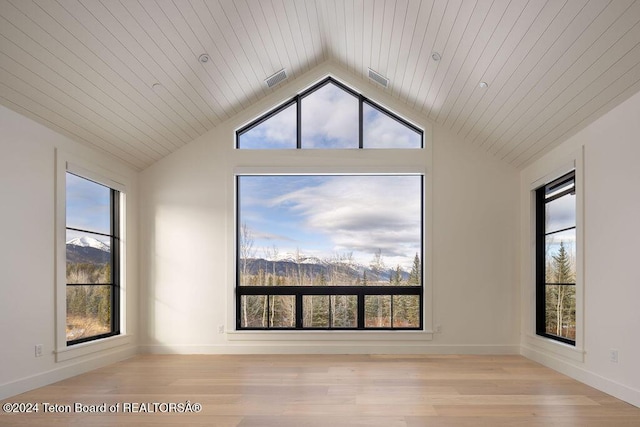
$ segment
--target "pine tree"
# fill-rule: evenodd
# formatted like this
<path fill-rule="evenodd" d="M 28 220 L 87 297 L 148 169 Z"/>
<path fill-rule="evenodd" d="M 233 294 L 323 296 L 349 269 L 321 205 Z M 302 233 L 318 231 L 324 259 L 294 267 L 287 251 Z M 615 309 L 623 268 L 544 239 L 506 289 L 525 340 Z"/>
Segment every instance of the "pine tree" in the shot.
<path fill-rule="evenodd" d="M 555 334 L 559 336 L 565 336 L 569 332 L 562 329 L 568 329 L 574 324 L 575 310 L 575 299 L 574 301 L 575 290 L 574 286 L 569 285 L 574 283 L 575 279 L 571 264 L 571 260 L 562 241 L 557 254 L 552 256 L 551 267 L 551 283 L 557 284 L 552 291 L 551 300 L 548 297 L 546 302 L 554 304 L 553 310 L 548 310 L 548 314 L 554 314 L 553 318 L 547 318 L 547 329 L 550 325 L 555 330 Z"/>
<path fill-rule="evenodd" d="M 392 276 L 393 278 L 392 285 L 397 286 L 401 286 L 402 284 L 402 280 L 403 272 L 399 264 L 393 272 L 392 270 Z"/>
<path fill-rule="evenodd" d="M 419 256 L 416 252 L 414 259 L 411 271 L 409 275 L 408 282 L 409 285 L 421 285 L 422 270 L 421 261 Z"/>

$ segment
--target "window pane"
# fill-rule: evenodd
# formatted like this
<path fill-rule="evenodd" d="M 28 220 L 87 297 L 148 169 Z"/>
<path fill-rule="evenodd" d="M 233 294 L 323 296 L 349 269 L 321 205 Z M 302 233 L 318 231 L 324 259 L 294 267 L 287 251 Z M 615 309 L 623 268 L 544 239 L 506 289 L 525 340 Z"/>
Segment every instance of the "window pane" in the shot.
<path fill-rule="evenodd" d="M 546 317 L 545 321 L 546 333 L 549 334 L 575 340 L 575 312 L 576 308 L 575 293 L 575 285 L 547 285 L 545 289 Z"/>
<path fill-rule="evenodd" d="M 92 286 L 67 286 L 66 293 L 67 318 L 66 325 L 66 336 L 68 341 L 86 338 L 111 332 L 111 297 L 112 287 L 105 285 L 96 285 Z"/>
<path fill-rule="evenodd" d="M 301 285 L 308 286 L 421 284 L 420 260 L 422 232 L 422 177 L 417 175 L 350 176 L 242 176 L 238 177 L 238 207 L 239 211 L 238 262 L 240 285 L 266 286 L 281 285 Z"/>
<path fill-rule="evenodd" d="M 329 295 L 303 295 L 303 327 L 308 328 L 328 328 L 330 323 L 329 320 Z"/>
<path fill-rule="evenodd" d="M 288 295 L 285 296 L 278 295 L 269 297 L 269 326 L 272 328 L 291 328 L 295 327 L 296 310 L 295 309 L 295 297 Z"/>
<path fill-rule="evenodd" d="M 546 233 L 561 230 L 570 227 L 575 227 L 576 223 L 576 205 L 575 194 L 568 194 L 550 202 L 546 203 Z"/>
<path fill-rule="evenodd" d="M 297 146 L 296 104 L 295 103 L 270 117 L 263 122 L 238 136 L 238 148 L 243 149 L 295 149 Z"/>
<path fill-rule="evenodd" d="M 104 186 L 67 172 L 66 177 L 66 226 L 69 227 L 106 234 L 110 234 L 111 230 L 110 206 L 110 188 Z"/>
<path fill-rule="evenodd" d="M 302 111 L 301 124 L 302 139 L 301 144 L 302 148 L 330 148 L 334 149 L 347 148 L 359 148 L 359 102 L 357 98 L 332 83 L 328 83 L 302 99 Z"/>
<path fill-rule="evenodd" d="M 545 200 L 551 198 L 561 193 L 566 191 L 571 190 L 575 192 L 575 176 L 574 171 L 550 183 L 545 186 Z"/>
<path fill-rule="evenodd" d="M 422 139 L 421 134 L 397 120 L 384 113 L 373 106 L 365 102 L 363 105 L 363 148 L 422 148 Z"/>
<path fill-rule="evenodd" d="M 112 269 L 111 260 L 110 238 L 100 235 L 80 232 L 73 230 L 67 230 L 66 235 L 66 267 L 67 283 L 72 284 L 111 284 L 111 273 Z"/>
<path fill-rule="evenodd" d="M 241 298 L 241 327 L 249 327 L 266 328 L 268 320 L 268 310 L 267 297 L 262 295 L 243 295 Z"/>
<path fill-rule="evenodd" d="M 353 328 L 357 327 L 357 296 L 353 295 L 335 295 L 331 297 L 331 323 L 333 328 Z"/>
<path fill-rule="evenodd" d="M 418 328 L 420 325 L 420 303 L 418 295 L 393 295 L 393 328 Z"/>
<path fill-rule="evenodd" d="M 374 328 L 391 327 L 391 295 L 367 295 L 365 298 L 365 327 L 370 328 Z"/>
<path fill-rule="evenodd" d="M 546 236 L 545 261 L 546 259 L 545 272 L 545 283 L 575 283 L 576 277 L 576 269 L 575 234 L 575 229 L 574 229 Z"/>

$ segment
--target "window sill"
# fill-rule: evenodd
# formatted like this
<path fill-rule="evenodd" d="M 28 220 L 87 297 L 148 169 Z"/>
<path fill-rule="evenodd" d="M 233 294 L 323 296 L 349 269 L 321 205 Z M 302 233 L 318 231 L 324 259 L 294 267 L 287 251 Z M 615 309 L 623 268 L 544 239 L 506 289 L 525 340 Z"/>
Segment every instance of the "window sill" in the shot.
<path fill-rule="evenodd" d="M 537 335 L 527 334 L 525 337 L 526 344 L 536 350 L 562 357 L 562 358 L 577 362 L 584 363 L 585 350 L 582 348 Z"/>
<path fill-rule="evenodd" d="M 280 331 L 274 330 L 256 331 L 248 330 L 246 331 L 228 331 L 226 334 L 228 341 L 311 341 L 315 342 L 326 341 L 357 341 L 361 342 L 370 341 L 391 341 L 395 342 L 406 341 L 429 341 L 433 339 L 433 332 L 429 331 L 395 331 L 391 330 L 381 331 L 328 331 L 318 330 L 300 331 L 284 330 Z"/>
<path fill-rule="evenodd" d="M 56 350 L 56 362 L 61 362 L 103 351 L 112 349 L 118 347 L 128 345 L 132 343 L 133 339 L 131 335 L 119 335 L 98 340 L 72 345 L 74 346 L 66 346 L 60 349 Z"/>

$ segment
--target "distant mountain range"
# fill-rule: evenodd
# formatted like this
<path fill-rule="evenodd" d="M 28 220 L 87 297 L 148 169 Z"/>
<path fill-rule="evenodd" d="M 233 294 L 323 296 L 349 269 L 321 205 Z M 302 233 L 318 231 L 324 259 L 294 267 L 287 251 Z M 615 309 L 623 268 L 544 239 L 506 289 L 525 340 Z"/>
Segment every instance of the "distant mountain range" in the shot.
<path fill-rule="evenodd" d="M 94 238 L 88 237 L 79 237 L 66 242 L 66 253 L 67 263 L 76 264 L 76 263 L 105 264 L 111 261 L 110 246 Z"/>
<path fill-rule="evenodd" d="M 269 260 L 262 258 L 251 258 L 247 260 L 247 273 L 255 276 L 261 269 L 268 273 L 274 273 L 278 276 L 287 276 L 295 272 L 299 268 L 308 276 L 315 276 L 323 273 L 328 278 L 332 268 L 338 267 L 342 273 L 354 277 L 363 277 L 363 273 L 365 272 L 370 281 L 376 276 L 374 272 L 370 267 L 356 263 L 346 264 L 324 260 L 314 257 L 302 257 L 297 260 L 294 255 L 280 255 L 277 260 Z M 395 269 L 386 268 L 377 275 L 380 281 L 389 281 L 393 274 L 395 274 Z M 402 275 L 403 280 L 406 280 L 410 275 L 403 270 Z"/>
<path fill-rule="evenodd" d="M 297 257 L 292 254 L 282 254 L 275 260 L 269 260 L 262 258 L 251 258 L 247 260 L 247 269 L 249 274 L 256 276 L 261 269 L 269 273 L 275 272 L 279 276 L 287 276 L 298 271 L 298 267 L 308 277 L 323 274 L 328 278 L 333 268 L 339 268 L 341 273 L 353 277 L 362 277 L 365 271 L 370 281 L 377 275 L 370 267 L 356 263 L 347 264 L 325 260 L 315 257 Z M 66 249 L 67 263 L 76 264 L 76 263 L 105 264 L 111 262 L 110 246 L 94 238 L 85 236 L 79 238 L 75 238 L 66 242 Z M 389 281 L 395 271 L 387 268 L 378 273 L 379 281 Z M 408 279 L 409 274 L 403 270 L 402 275 L 404 280 Z"/>

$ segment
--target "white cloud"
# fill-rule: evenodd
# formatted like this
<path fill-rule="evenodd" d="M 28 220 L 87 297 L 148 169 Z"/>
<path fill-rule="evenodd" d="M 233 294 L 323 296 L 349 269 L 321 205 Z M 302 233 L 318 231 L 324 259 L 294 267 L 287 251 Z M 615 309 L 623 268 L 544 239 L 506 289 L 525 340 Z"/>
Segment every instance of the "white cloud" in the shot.
<path fill-rule="evenodd" d="M 302 99 L 302 148 L 358 148 L 358 136 L 359 132 L 358 119 L 359 115 L 358 104 L 358 99 L 333 84 L 329 83 Z"/>
<path fill-rule="evenodd" d="M 334 246 L 333 250 L 337 252 L 362 252 L 371 254 L 380 249 L 385 258 L 391 257 L 405 266 L 420 249 L 421 233 L 421 178 L 417 176 L 334 176 L 323 179 L 321 185 L 309 186 L 287 193 L 272 200 L 273 204 L 288 203 L 291 209 L 303 217 L 304 226 L 328 236 Z"/>
<path fill-rule="evenodd" d="M 364 148 L 420 148 L 420 135 L 415 131 L 394 119 L 377 110 L 365 103 L 363 111 L 364 118 L 363 135 Z"/>
<path fill-rule="evenodd" d="M 296 108 L 295 104 L 288 107 L 240 136 L 240 147 L 249 149 L 262 148 L 296 148 Z"/>

